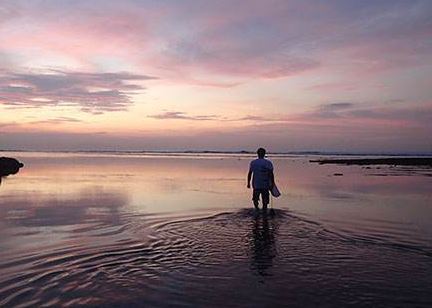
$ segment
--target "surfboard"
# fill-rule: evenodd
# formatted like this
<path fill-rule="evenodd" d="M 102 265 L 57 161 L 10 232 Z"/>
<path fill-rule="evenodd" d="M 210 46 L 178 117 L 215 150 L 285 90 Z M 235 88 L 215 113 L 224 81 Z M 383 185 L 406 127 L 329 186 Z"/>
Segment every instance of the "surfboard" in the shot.
<path fill-rule="evenodd" d="M 276 185 L 275 183 L 270 191 L 272 196 L 277 198 L 277 197 L 281 196 L 281 194 L 277 186 Z"/>

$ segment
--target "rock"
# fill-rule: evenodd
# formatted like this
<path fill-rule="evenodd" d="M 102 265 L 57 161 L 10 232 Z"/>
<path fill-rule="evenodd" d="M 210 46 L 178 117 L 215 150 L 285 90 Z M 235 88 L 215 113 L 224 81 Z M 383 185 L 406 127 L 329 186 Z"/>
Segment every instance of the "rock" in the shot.
<path fill-rule="evenodd" d="M 328 159 L 310 160 L 310 162 L 315 162 L 321 164 L 332 164 L 355 165 L 384 165 L 407 166 L 432 166 L 432 157 L 394 157 L 390 158 L 371 158 L 349 159 Z"/>
<path fill-rule="evenodd" d="M 0 157 L 0 176 L 7 176 L 9 175 L 18 173 L 20 168 L 21 168 L 25 165 L 24 164 L 13 158 L 4 157 Z"/>

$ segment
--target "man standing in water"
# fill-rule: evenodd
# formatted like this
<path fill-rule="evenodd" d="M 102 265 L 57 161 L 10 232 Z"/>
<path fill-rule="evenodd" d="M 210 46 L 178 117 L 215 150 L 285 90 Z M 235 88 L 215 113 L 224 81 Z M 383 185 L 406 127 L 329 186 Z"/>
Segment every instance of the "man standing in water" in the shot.
<path fill-rule="evenodd" d="M 271 161 L 264 158 L 267 151 L 263 148 L 258 148 L 257 153 L 258 159 L 251 161 L 248 176 L 247 183 L 247 187 L 250 188 L 250 183 L 253 174 L 252 184 L 253 190 L 253 196 L 252 198 L 255 209 L 258 210 L 259 198 L 261 194 L 263 212 L 267 210 L 267 206 L 269 203 L 269 190 L 271 190 L 274 184 L 274 180 L 273 165 Z"/>

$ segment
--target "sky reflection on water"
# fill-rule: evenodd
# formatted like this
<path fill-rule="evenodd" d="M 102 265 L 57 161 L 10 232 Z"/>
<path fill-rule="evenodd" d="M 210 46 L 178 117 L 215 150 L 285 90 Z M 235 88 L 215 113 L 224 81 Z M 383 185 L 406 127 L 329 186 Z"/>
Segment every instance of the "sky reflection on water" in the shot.
<path fill-rule="evenodd" d="M 199 212 L 242 209 L 250 206 L 250 192 L 245 186 L 249 158 L 218 157 L 211 159 L 194 158 L 148 157 L 74 154 L 14 153 L 27 166 L 17 175 L 6 178 L 0 188 L 0 222 L 0 229 L 4 232 L 12 226 L 68 226 L 100 220 L 118 221 L 118 212 L 151 214 L 170 213 L 182 213 L 186 215 Z M 389 223 L 403 223 L 404 228 L 411 223 L 430 237 L 432 232 L 428 222 L 432 215 L 430 207 L 432 178 L 423 176 L 369 176 L 377 171 L 354 166 L 321 166 L 309 163 L 307 157 L 274 159 L 278 185 L 283 193 L 281 198 L 274 200 L 274 207 L 287 208 L 299 214 L 310 216 L 314 219 L 330 221 L 333 226 L 345 227 L 348 222 L 353 224 L 352 229 L 377 220 L 383 220 Z M 389 171 L 384 168 L 379 168 L 381 174 Z M 334 173 L 343 173 L 343 176 L 333 176 Z"/>
<path fill-rule="evenodd" d="M 357 284 L 361 284 L 373 274 L 363 270 L 360 255 L 374 256 L 378 263 L 401 266 L 399 271 L 412 271 L 415 264 L 419 279 L 426 279 L 428 271 L 422 258 L 432 255 L 431 192 L 432 177 L 405 173 L 389 176 L 373 176 L 377 171 L 381 174 L 395 172 L 391 168 L 369 169 L 353 166 L 320 166 L 309 163 L 307 156 L 274 159 L 277 182 L 284 196 L 273 201 L 274 208 L 280 210 L 275 217 L 253 214 L 249 191 L 245 186 L 249 157 L 187 158 L 60 154 L 11 153 L 26 164 L 19 174 L 4 179 L 0 187 L 0 273 L 3 278 L 0 282 L 0 294 L 7 298 L 0 303 L 9 304 L 18 299 L 27 277 L 46 274 L 55 269 L 69 273 L 77 271 L 90 286 L 111 292 L 107 284 L 111 280 L 119 282 L 126 278 L 124 296 L 116 299 L 123 304 L 135 298 L 132 289 L 141 288 L 148 289 L 147 303 L 158 305 L 158 291 L 178 302 L 179 288 L 190 288 L 210 277 L 216 282 L 215 287 L 225 291 L 225 279 L 233 279 L 232 275 L 261 284 L 272 284 L 275 290 L 285 284 L 283 273 L 291 277 L 304 274 L 311 268 L 321 268 L 327 275 L 338 270 L 338 262 L 352 262 L 359 268 Z M 101 304 L 100 298 L 93 303 L 88 292 L 80 291 L 74 279 L 56 285 L 46 296 L 51 299 L 61 288 L 78 290 L 71 297 L 81 303 Z M 28 300 L 44 301 L 39 284 L 30 284 Z M 196 286 L 196 293 L 183 301 L 205 304 L 199 297 L 205 291 Z M 414 252 L 421 254 L 410 258 L 419 261 L 413 265 L 405 264 L 403 253 Z M 100 272 L 97 280 L 83 270 L 89 266 Z M 353 242 L 371 246 L 364 251 L 359 246 L 347 247 Z M 276 304 L 280 299 L 270 289 L 266 289 Z M 57 298 L 57 303 L 68 303 L 65 298 Z M 321 237 L 332 245 L 326 246 L 321 241 Z M 300 282 L 290 288 L 296 289 L 302 286 Z M 392 246 L 402 250 L 394 253 Z M 217 266 L 227 263 L 223 270 Z M 150 276 L 156 285 L 149 284 Z M 379 250 L 385 255 L 378 258 Z M 52 279 L 64 279 L 53 275 Z M 171 284 L 179 284 L 173 290 Z"/>

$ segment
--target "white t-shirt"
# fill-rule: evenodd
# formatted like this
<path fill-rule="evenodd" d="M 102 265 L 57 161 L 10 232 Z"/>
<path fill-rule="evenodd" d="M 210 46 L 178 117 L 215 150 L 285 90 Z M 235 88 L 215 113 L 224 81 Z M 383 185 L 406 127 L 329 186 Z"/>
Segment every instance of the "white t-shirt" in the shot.
<path fill-rule="evenodd" d="M 255 189 L 269 189 L 270 185 L 270 174 L 272 170 L 273 172 L 273 166 L 271 161 L 264 158 L 259 158 L 250 162 L 250 169 L 249 169 L 253 174 L 252 187 Z"/>

